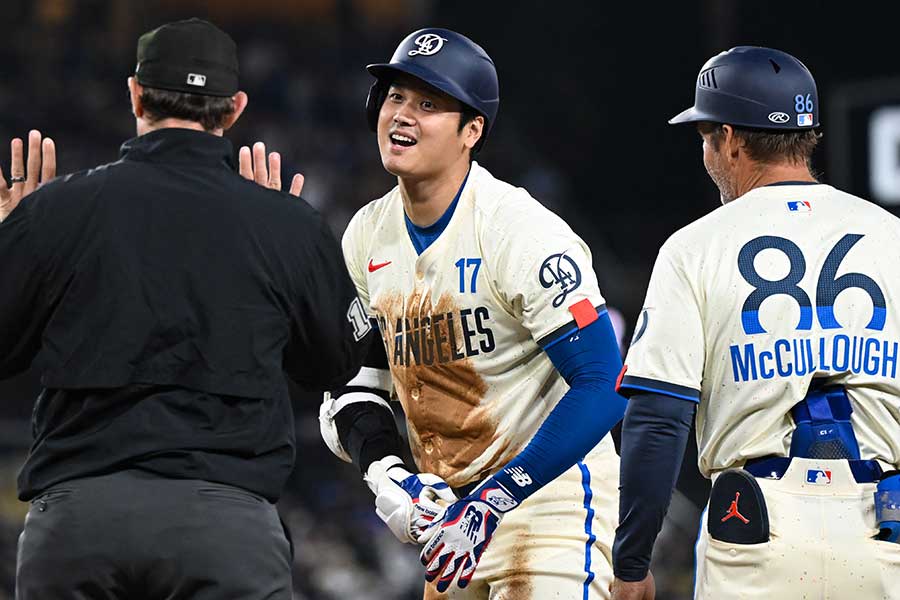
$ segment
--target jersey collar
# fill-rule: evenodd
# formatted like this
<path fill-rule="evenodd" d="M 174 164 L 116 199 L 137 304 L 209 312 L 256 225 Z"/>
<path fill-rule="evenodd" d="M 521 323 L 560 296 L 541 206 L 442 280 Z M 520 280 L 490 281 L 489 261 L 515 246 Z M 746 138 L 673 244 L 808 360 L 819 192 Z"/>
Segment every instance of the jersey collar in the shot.
<path fill-rule="evenodd" d="M 784 186 L 793 185 L 820 185 L 821 183 L 817 181 L 797 181 L 789 180 L 787 181 L 781 181 L 775 182 L 761 186 L 764 187 Z"/>
<path fill-rule="evenodd" d="M 471 166 L 466 175 L 453 200 L 444 213 L 435 223 L 426 227 L 419 227 L 412 222 L 404 210 L 404 216 L 406 227 L 412 243 L 419 255 L 435 241 L 447 227 L 454 213 L 471 171 Z"/>
<path fill-rule="evenodd" d="M 224 165 L 234 170 L 233 146 L 228 139 L 205 132 L 181 128 L 164 128 L 149 132 L 126 141 L 121 147 L 120 153 L 122 160 L 160 163 L 202 165 Z"/>

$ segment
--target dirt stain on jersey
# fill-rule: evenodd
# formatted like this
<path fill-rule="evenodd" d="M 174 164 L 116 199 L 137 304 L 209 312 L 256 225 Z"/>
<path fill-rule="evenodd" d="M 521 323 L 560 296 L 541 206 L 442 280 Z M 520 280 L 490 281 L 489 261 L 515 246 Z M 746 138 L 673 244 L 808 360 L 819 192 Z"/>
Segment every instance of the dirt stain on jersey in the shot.
<path fill-rule="evenodd" d="M 446 362 L 435 361 L 430 365 L 411 363 L 408 367 L 389 360 L 398 398 L 402 405 L 407 419 L 413 455 L 421 471 L 439 474 L 452 488 L 467 484 L 474 477 L 460 477 L 459 473 L 484 453 L 496 438 L 496 423 L 482 403 L 488 387 L 476 370 L 470 357 Z M 384 319 L 382 326 L 389 357 L 394 346 L 397 319 L 422 322 L 425 316 L 459 314 L 459 309 L 450 293 L 442 294 L 436 303 L 432 302 L 431 293 L 417 288 L 405 300 L 400 293 L 390 294 L 378 299 L 373 307 Z M 461 320 L 455 317 L 452 325 L 458 346 L 463 339 Z M 507 451 L 504 446 L 484 466 L 489 467 Z M 449 345 L 443 355 L 451 356 Z M 448 327 L 446 319 L 440 326 Z M 449 338 L 442 342 L 448 346 Z"/>
<path fill-rule="evenodd" d="M 530 548 L 529 544 L 530 534 L 521 530 L 516 537 L 516 542 L 509 560 L 510 568 L 510 574 L 503 578 L 504 584 L 504 590 L 497 596 L 497 600 L 531 600 L 533 596 L 533 588 L 530 570 L 531 566 L 529 558 Z"/>

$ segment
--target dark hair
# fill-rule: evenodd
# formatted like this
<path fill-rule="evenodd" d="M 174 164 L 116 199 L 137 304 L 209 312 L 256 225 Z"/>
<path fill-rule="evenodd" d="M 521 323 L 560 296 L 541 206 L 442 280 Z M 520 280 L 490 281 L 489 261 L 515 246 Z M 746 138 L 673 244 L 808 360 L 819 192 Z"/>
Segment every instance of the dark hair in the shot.
<path fill-rule="evenodd" d="M 462 132 L 466 125 L 472 121 L 477 117 L 482 115 L 472 107 L 460 102 L 461 107 L 459 124 L 458 129 L 458 133 Z M 473 148 L 470 152 L 470 162 L 475 157 L 473 156 L 479 152 Z M 485 134 L 485 130 L 483 130 L 481 137 L 483 138 Z M 485 126 L 487 123 L 485 118 L 485 120 Z M 476 144 L 480 148 L 480 144 Z"/>
<path fill-rule="evenodd" d="M 148 87 L 144 87 L 140 98 L 147 118 L 151 123 L 170 118 L 174 118 L 197 122 L 207 131 L 222 128 L 227 117 L 234 113 L 234 103 L 232 97 L 220 97 L 180 92 Z"/>
<path fill-rule="evenodd" d="M 461 133 L 464 127 L 470 122 L 480 115 L 480 113 L 471 107 L 465 104 L 461 103 L 460 120 L 458 130 L 459 133 Z"/>
<path fill-rule="evenodd" d="M 771 164 L 782 162 L 811 165 L 811 157 L 822 135 L 813 130 L 789 131 L 764 130 L 739 127 L 733 127 L 736 137 L 741 141 L 748 156 L 753 160 L 760 163 Z M 701 133 L 711 134 L 713 147 L 717 150 L 724 136 L 723 125 L 703 122 L 698 126 Z"/>

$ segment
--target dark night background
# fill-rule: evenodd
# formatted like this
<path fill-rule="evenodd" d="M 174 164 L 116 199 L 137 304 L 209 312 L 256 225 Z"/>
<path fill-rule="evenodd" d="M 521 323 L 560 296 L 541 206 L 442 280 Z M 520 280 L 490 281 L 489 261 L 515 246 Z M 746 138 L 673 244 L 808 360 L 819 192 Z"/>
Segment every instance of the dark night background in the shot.
<path fill-rule="evenodd" d="M 895 3 L 702 0 L 663 2 L 324 0 L 3 0 L 4 29 L 0 45 L 0 163 L 8 174 L 8 140 L 36 127 L 57 141 L 60 174 L 115 160 L 120 143 L 135 134 L 124 81 L 133 71 L 136 39 L 140 34 L 170 20 L 196 16 L 212 19 L 238 41 L 243 89 L 251 96 L 248 111 L 228 137 L 237 146 L 261 139 L 284 155 L 285 171 L 302 171 L 308 179 L 303 196 L 325 213 L 339 235 L 355 210 L 394 184 L 381 167 L 373 135 L 366 128 L 362 107 L 370 80 L 364 64 L 388 59 L 399 41 L 411 31 L 430 24 L 460 31 L 483 46 L 498 66 L 501 88 L 501 113 L 479 162 L 500 178 L 523 187 L 564 217 L 590 245 L 604 296 L 625 315 L 628 330 L 639 310 L 657 249 L 672 232 L 718 206 L 718 194 L 703 170 L 699 137 L 690 127 L 667 127 L 666 120 L 692 103 L 695 76 L 709 56 L 736 45 L 769 45 L 796 55 L 811 69 L 818 83 L 824 137 L 813 162 L 823 181 L 884 204 L 900 203 L 900 127 L 869 129 L 875 110 L 900 123 L 900 80 Z M 420 572 L 412 549 L 396 543 L 371 510 L 371 497 L 355 470 L 332 457 L 319 439 L 315 416 L 319 399 L 297 395 L 298 459 L 296 473 L 282 507 L 297 539 L 296 598 L 417 598 Z M 16 538 L 26 507 L 14 499 L 14 475 L 30 442 L 29 415 L 40 384 L 37 372 L 0 383 L 0 600 L 11 598 Z M 690 597 L 693 542 L 705 485 L 685 477 L 655 558 L 659 598 Z M 877 186 L 871 184 L 872 137 L 882 135 L 885 169 Z M 362 551 L 365 546 L 377 548 L 376 558 Z"/>

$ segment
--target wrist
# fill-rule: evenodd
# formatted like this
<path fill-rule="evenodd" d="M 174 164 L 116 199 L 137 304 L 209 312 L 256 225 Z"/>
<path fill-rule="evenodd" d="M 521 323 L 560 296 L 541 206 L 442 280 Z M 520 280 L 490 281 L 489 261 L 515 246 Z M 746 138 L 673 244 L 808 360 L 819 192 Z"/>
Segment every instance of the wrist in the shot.
<path fill-rule="evenodd" d="M 471 493 L 469 497 L 485 503 L 491 507 L 493 511 L 501 515 L 512 510 L 518 506 L 521 501 L 513 495 L 504 482 L 495 475 L 487 479 Z"/>
<path fill-rule="evenodd" d="M 397 480 L 398 476 L 402 480 L 411 474 L 407 469 L 402 459 L 395 455 L 388 455 L 371 462 L 364 474 L 364 480 L 367 484 L 372 492 L 377 495 L 379 492 L 379 487 L 387 480 Z"/>
<path fill-rule="evenodd" d="M 649 572 L 649 565 L 643 561 L 634 559 L 626 560 L 621 559 L 614 561 L 613 566 L 614 576 L 618 579 L 625 582 L 639 582 L 644 580 L 647 576 Z"/>
<path fill-rule="evenodd" d="M 522 502 L 541 487 L 541 484 L 522 466 L 513 461 L 489 478 L 489 482 L 491 479 L 516 501 L 517 504 Z"/>

